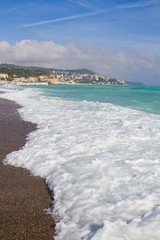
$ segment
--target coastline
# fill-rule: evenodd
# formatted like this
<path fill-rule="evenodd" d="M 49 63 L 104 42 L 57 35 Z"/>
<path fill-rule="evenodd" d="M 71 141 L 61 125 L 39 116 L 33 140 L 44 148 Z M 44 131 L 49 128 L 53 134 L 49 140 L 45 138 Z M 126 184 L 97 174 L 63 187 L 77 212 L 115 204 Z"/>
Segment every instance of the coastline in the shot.
<path fill-rule="evenodd" d="M 17 110 L 20 106 L 10 100 L 3 99 L 3 94 L 0 99 L 0 170 L 0 213 L 1 217 L 0 222 L 0 239 L 4 240 L 8 239 L 17 240 L 23 239 L 30 240 L 38 239 L 43 240 L 53 239 L 54 231 L 54 221 L 50 214 L 46 214 L 44 210 L 50 206 L 51 200 L 46 186 L 42 178 L 33 176 L 26 170 L 19 167 L 15 167 L 8 165 L 4 165 L 3 160 L 5 159 L 6 155 L 13 151 L 17 151 L 25 145 L 26 141 L 26 136 L 32 131 L 36 130 L 36 125 L 21 119 Z"/>

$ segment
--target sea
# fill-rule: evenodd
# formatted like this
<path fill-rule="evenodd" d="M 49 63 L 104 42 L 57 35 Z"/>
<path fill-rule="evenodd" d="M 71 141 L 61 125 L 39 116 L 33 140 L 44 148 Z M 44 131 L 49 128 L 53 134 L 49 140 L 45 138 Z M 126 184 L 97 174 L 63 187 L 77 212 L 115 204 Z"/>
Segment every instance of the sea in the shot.
<path fill-rule="evenodd" d="M 55 240 L 160 240 L 160 234 L 160 111 L 160 86 L 108 86 L 86 85 L 23 85 L 14 87 L 6 86 L 0 87 L 0 91 L 4 91 L 3 97 L 14 101 L 23 106 L 19 111 L 21 118 L 38 124 L 38 129 L 28 135 L 28 140 L 25 146 L 21 149 L 8 155 L 4 163 L 29 169 L 31 173 L 44 179 L 54 198 L 52 205 L 47 211 L 57 220 Z"/>

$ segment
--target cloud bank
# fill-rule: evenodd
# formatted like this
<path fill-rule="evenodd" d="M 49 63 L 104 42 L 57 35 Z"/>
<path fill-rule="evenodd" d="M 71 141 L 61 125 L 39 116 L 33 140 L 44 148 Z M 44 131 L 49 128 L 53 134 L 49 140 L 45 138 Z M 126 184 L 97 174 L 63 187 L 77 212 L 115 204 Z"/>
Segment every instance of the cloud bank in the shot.
<path fill-rule="evenodd" d="M 126 80 L 131 81 L 136 81 L 147 82 L 151 84 L 160 84 L 160 72 L 159 68 L 160 58 L 156 58 L 149 54 L 145 54 L 137 50 L 133 49 L 124 49 L 111 51 L 106 49 L 99 49 L 93 46 L 81 46 L 74 44 L 64 45 L 58 44 L 52 41 L 21 40 L 12 45 L 7 42 L 3 41 L 0 42 L 0 63 L 10 63 L 22 65 L 33 66 L 38 66 L 58 68 L 68 69 L 77 68 L 88 68 L 92 70 L 105 75 L 106 76 L 115 77 Z"/>

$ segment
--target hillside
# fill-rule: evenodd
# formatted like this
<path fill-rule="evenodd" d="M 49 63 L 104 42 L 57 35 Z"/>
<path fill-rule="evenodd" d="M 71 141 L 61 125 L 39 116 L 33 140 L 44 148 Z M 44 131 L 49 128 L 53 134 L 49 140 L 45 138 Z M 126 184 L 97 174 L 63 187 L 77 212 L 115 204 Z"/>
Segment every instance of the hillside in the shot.
<path fill-rule="evenodd" d="M 59 73 L 59 72 L 63 73 L 67 72 L 71 74 L 73 73 L 84 74 L 89 74 L 91 75 L 96 74 L 92 71 L 87 69 L 79 69 L 65 70 L 61 69 L 47 68 L 40 67 L 28 66 L 21 66 L 10 64 L 3 63 L 1 64 L 0 65 L 0 73 L 4 73 L 9 75 L 10 78 L 14 77 L 16 74 L 16 77 L 35 77 L 44 75 L 48 75 L 52 73 L 54 71 L 55 73 Z"/>
<path fill-rule="evenodd" d="M 27 83 L 38 83 L 43 82 L 53 84 L 87 84 L 108 85 L 143 85 L 140 83 L 132 83 L 110 77 L 106 77 L 102 75 L 95 73 L 92 71 L 88 69 L 72 69 L 70 70 L 66 69 L 66 70 L 62 69 L 48 68 L 32 66 L 22 66 L 11 64 L 3 63 L 1 64 L 0 65 L 0 80 L 7 81 L 17 82 L 22 83 L 20 82 Z"/>

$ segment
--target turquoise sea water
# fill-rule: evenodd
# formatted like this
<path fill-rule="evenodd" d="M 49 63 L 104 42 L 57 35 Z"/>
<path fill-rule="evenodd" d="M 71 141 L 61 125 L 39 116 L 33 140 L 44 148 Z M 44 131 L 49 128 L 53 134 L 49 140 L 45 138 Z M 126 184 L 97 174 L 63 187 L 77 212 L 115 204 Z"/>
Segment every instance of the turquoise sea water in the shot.
<path fill-rule="evenodd" d="M 87 85 L 30 85 L 24 87 L 29 87 L 36 88 L 40 89 L 44 95 L 63 98 L 71 100 L 81 101 L 106 102 L 114 104 L 132 108 L 132 109 L 136 109 L 156 114 L 160 114 L 160 86 L 107 86 Z"/>

